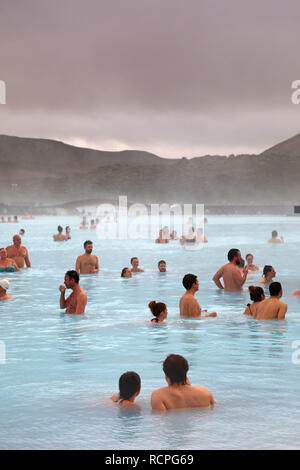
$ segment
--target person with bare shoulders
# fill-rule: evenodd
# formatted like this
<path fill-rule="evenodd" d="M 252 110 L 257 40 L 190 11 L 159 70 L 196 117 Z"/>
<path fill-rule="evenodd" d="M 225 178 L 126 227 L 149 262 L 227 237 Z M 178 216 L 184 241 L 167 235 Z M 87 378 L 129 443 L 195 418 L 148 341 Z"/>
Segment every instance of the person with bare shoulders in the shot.
<path fill-rule="evenodd" d="M 239 265 L 241 261 L 241 254 L 240 250 L 236 249 L 230 249 L 227 256 L 229 262 L 221 267 L 214 275 L 213 280 L 219 289 L 224 289 L 230 291 L 241 291 L 246 280 L 248 271 L 247 267 L 244 267 L 242 274 L 239 269 Z M 224 282 L 224 287 L 220 281 L 221 276 Z"/>
<path fill-rule="evenodd" d="M 141 387 L 141 381 L 140 377 L 137 373 L 132 371 L 129 371 L 123 374 L 122 374 L 119 380 L 119 393 L 114 394 L 110 399 L 115 403 L 122 407 L 127 408 L 135 408 L 138 406 L 134 402 L 136 398 L 140 393 Z"/>
<path fill-rule="evenodd" d="M 216 317 L 218 313 L 214 312 L 207 315 L 202 315 L 202 312 L 207 312 L 207 310 L 203 310 L 197 301 L 195 297 L 195 293 L 199 290 L 199 282 L 197 276 L 190 274 L 186 274 L 183 278 L 182 283 L 186 290 L 185 294 L 181 298 L 179 304 L 180 311 L 180 315 L 184 317 Z"/>
<path fill-rule="evenodd" d="M 265 265 L 263 269 L 263 278 L 259 283 L 263 284 L 267 284 L 273 282 L 273 279 L 276 275 L 276 273 L 273 267 L 269 265 Z"/>
<path fill-rule="evenodd" d="M 285 315 L 287 311 L 287 304 L 280 300 L 282 296 L 282 285 L 278 282 L 272 282 L 269 287 L 270 297 L 264 300 L 257 305 L 256 312 L 256 319 L 259 320 L 274 320 L 272 319 L 285 320 Z"/>
<path fill-rule="evenodd" d="M 161 259 L 158 263 L 158 268 L 159 272 L 163 273 L 167 272 L 167 268 L 166 261 L 162 260 Z"/>
<path fill-rule="evenodd" d="M 250 295 L 250 299 L 254 302 L 251 304 L 248 303 L 244 312 L 245 315 L 249 315 L 255 317 L 256 317 L 256 313 L 257 306 L 261 301 L 265 300 L 265 295 L 264 290 L 260 287 L 253 286 L 249 286 L 248 288 Z"/>
<path fill-rule="evenodd" d="M 167 306 L 165 303 L 161 302 L 151 301 L 148 305 L 154 317 L 150 322 L 155 324 L 159 324 L 163 323 L 166 318 L 168 314 Z"/>
<path fill-rule="evenodd" d="M 126 267 L 122 269 L 121 276 L 123 278 L 132 278 L 132 273 L 130 268 Z"/>
<path fill-rule="evenodd" d="M 81 274 L 85 274 L 98 273 L 99 271 L 99 261 L 97 256 L 92 254 L 93 248 L 93 242 L 87 239 L 84 243 L 85 254 L 78 256 L 77 260 L 76 261 L 76 266 L 75 268 L 77 272 Z"/>
<path fill-rule="evenodd" d="M 279 239 L 278 236 L 278 232 L 275 230 L 273 230 L 271 236 L 271 238 L 267 241 L 270 243 L 284 243 L 284 240 L 282 236 Z"/>
<path fill-rule="evenodd" d="M 7 294 L 7 290 L 9 289 L 10 285 L 9 281 L 6 279 L 1 279 L 0 282 L 0 301 L 3 300 L 11 300 L 11 296 Z"/>
<path fill-rule="evenodd" d="M 53 239 L 55 242 L 60 241 L 65 241 L 67 240 L 66 235 L 63 234 L 63 227 L 59 225 L 57 228 L 58 232 L 57 234 L 53 235 Z"/>
<path fill-rule="evenodd" d="M 246 260 L 247 264 L 246 266 L 248 269 L 248 273 L 259 270 L 259 266 L 253 264 L 253 255 L 249 253 L 249 254 L 246 255 Z"/>
<path fill-rule="evenodd" d="M 159 236 L 155 241 L 155 243 L 159 243 L 163 244 L 165 243 L 169 243 L 169 238 L 167 238 L 165 237 L 162 229 L 160 229 L 159 232 Z"/>
<path fill-rule="evenodd" d="M 0 273 L 7 272 L 11 272 L 20 271 L 20 269 L 16 263 L 12 258 L 8 258 L 7 251 L 5 248 L 0 248 Z"/>
<path fill-rule="evenodd" d="M 139 265 L 139 259 L 136 257 L 132 257 L 130 263 L 131 261 L 132 269 L 131 267 L 131 272 L 144 272 L 144 270 L 138 267 Z"/>
<path fill-rule="evenodd" d="M 60 285 L 59 289 L 61 293 L 60 300 L 60 308 L 62 309 L 67 308 L 65 313 L 72 314 L 84 314 L 85 308 L 87 301 L 87 296 L 85 292 L 79 285 L 79 275 L 75 270 L 71 270 L 66 272 L 64 280 L 64 285 Z M 65 293 L 66 289 L 72 289 L 72 292 L 69 297 L 65 300 Z"/>
<path fill-rule="evenodd" d="M 188 361 L 183 357 L 175 354 L 170 354 L 165 360 L 163 364 L 163 370 L 165 374 L 165 378 L 167 383 L 167 387 L 160 388 L 154 391 L 151 396 L 151 406 L 153 411 L 162 412 L 175 409 L 181 409 L 205 407 L 209 407 L 215 403 L 212 393 L 206 388 L 202 386 L 192 386 L 187 376 L 187 373 L 189 369 Z"/>
<path fill-rule="evenodd" d="M 298 290 L 296 291 L 291 295 L 295 296 L 300 297 L 300 290 Z"/>
<path fill-rule="evenodd" d="M 26 247 L 21 245 L 21 239 L 20 235 L 14 235 L 13 238 L 13 245 L 11 245 L 6 248 L 7 252 L 7 256 L 15 261 L 19 268 L 24 268 L 25 263 L 28 269 L 29 267 L 30 269 L 31 265 Z"/>
<path fill-rule="evenodd" d="M 205 236 L 203 232 L 203 228 L 198 228 L 196 232 L 196 240 L 198 244 L 201 243 L 207 243 L 208 241 L 207 237 Z"/>

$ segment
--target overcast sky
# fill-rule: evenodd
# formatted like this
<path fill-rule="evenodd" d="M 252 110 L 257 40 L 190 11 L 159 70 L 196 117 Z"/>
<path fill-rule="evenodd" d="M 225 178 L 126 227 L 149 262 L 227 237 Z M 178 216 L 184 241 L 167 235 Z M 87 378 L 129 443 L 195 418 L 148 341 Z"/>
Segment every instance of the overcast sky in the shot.
<path fill-rule="evenodd" d="M 0 133 L 21 136 L 51 138 L 77 145 L 109 150 L 132 149 L 146 150 L 165 157 L 199 156 L 205 154 L 258 153 L 275 144 L 300 132 L 300 107 L 291 103 L 291 82 L 300 78 L 299 37 L 300 1 L 290 0 L 180 0 L 0 0 L 0 80 L 4 80 L 7 88 L 6 105 L 0 105 Z"/>

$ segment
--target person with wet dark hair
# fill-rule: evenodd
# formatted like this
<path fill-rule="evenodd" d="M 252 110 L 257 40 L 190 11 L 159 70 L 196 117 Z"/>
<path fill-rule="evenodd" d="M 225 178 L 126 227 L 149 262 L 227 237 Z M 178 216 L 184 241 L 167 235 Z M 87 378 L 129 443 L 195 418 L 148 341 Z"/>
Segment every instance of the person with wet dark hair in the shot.
<path fill-rule="evenodd" d="M 131 271 L 132 272 L 144 272 L 144 270 L 140 268 L 139 267 L 139 259 L 136 257 L 132 257 L 130 262 L 132 266 Z"/>
<path fill-rule="evenodd" d="M 57 228 L 58 232 L 57 234 L 53 235 L 53 240 L 56 241 L 66 241 L 66 238 L 64 234 L 63 233 L 63 227 L 59 225 Z"/>
<path fill-rule="evenodd" d="M 97 256 L 93 254 L 92 255 L 93 247 L 93 242 L 90 240 L 86 240 L 83 245 L 84 247 L 85 253 L 77 257 L 76 263 L 76 267 L 75 268 L 78 273 L 83 274 L 97 274 L 99 271 L 99 260 Z"/>
<path fill-rule="evenodd" d="M 148 305 L 148 306 L 152 313 L 154 317 L 151 321 L 151 323 L 155 323 L 158 324 L 163 323 L 168 314 L 167 307 L 165 303 L 161 302 L 151 301 Z"/>
<path fill-rule="evenodd" d="M 263 269 L 263 279 L 259 282 L 262 284 L 264 284 L 271 283 L 276 275 L 276 273 L 272 265 L 265 265 Z"/>
<path fill-rule="evenodd" d="M 248 272 L 255 271 L 259 270 L 259 266 L 253 264 L 253 262 L 254 256 L 250 253 L 248 253 L 245 258 L 247 263 Z"/>
<path fill-rule="evenodd" d="M 284 243 L 284 240 L 282 236 L 279 239 L 278 236 L 278 232 L 275 230 L 273 230 L 271 236 L 271 238 L 267 241 L 270 243 Z"/>
<path fill-rule="evenodd" d="M 160 260 L 158 263 L 158 268 L 159 272 L 166 272 L 166 261 L 164 260 Z"/>
<path fill-rule="evenodd" d="M 130 278 L 132 277 L 132 273 L 130 269 L 131 268 L 125 267 L 122 269 L 121 276 L 123 278 Z"/>
<path fill-rule="evenodd" d="M 287 304 L 279 299 L 282 297 L 282 285 L 278 282 L 272 282 L 269 287 L 270 297 L 264 300 L 257 305 L 256 314 L 256 320 L 273 320 L 275 319 L 280 320 L 284 320 L 287 310 Z"/>
<path fill-rule="evenodd" d="M 111 397 L 111 400 L 123 407 L 130 408 L 138 406 L 134 402 L 136 398 L 139 394 L 141 389 L 141 381 L 140 377 L 137 373 L 132 371 L 129 371 L 123 374 L 122 374 L 119 380 L 119 393 L 117 393 Z"/>
<path fill-rule="evenodd" d="M 214 275 L 213 280 L 217 286 L 221 289 L 232 291 L 240 291 L 243 289 L 243 285 L 247 279 L 248 269 L 247 267 L 244 267 L 242 271 L 238 268 L 241 262 L 241 253 L 239 249 L 232 248 L 234 249 L 229 250 L 227 257 L 229 262 L 221 267 Z M 224 287 L 219 280 L 223 277 Z"/>
<path fill-rule="evenodd" d="M 60 299 L 60 308 L 62 309 L 67 308 L 65 313 L 72 314 L 84 314 L 85 308 L 87 301 L 87 296 L 84 290 L 80 287 L 79 282 L 79 275 L 77 271 L 73 270 L 70 270 L 66 272 L 64 279 L 64 285 L 59 285 L 59 291 L 61 292 Z M 71 295 L 66 299 L 65 294 L 66 289 L 71 289 L 72 291 Z"/>
<path fill-rule="evenodd" d="M 209 390 L 202 386 L 192 386 L 187 375 L 189 368 L 188 362 L 183 356 L 174 354 L 169 354 L 163 363 L 163 369 L 168 386 L 155 390 L 151 396 L 151 406 L 153 411 L 164 412 L 173 409 L 178 409 L 202 407 L 209 407 L 215 403 L 213 396 Z"/>
<path fill-rule="evenodd" d="M 256 310 L 257 304 L 265 299 L 265 295 L 264 291 L 261 287 L 257 286 L 249 286 L 248 288 L 250 295 L 250 299 L 254 302 L 251 304 L 248 303 L 246 308 L 244 312 L 245 315 L 249 315 L 255 317 L 256 317 Z"/>
<path fill-rule="evenodd" d="M 184 317 L 216 317 L 218 313 L 214 312 L 207 315 L 202 315 L 202 312 L 207 312 L 207 310 L 203 310 L 197 301 L 195 297 L 195 293 L 199 290 L 199 282 L 197 276 L 193 274 L 189 273 L 183 277 L 182 283 L 186 290 L 185 294 L 181 298 L 179 303 L 180 315 Z"/>

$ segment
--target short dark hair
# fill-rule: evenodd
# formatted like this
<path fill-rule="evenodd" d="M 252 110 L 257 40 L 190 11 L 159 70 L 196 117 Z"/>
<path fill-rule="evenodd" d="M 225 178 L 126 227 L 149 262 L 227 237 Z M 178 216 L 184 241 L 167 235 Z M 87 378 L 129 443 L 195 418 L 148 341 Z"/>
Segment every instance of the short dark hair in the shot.
<path fill-rule="evenodd" d="M 197 281 L 197 276 L 193 274 L 186 274 L 183 278 L 182 283 L 186 290 L 190 290 L 191 289 L 193 284 Z"/>
<path fill-rule="evenodd" d="M 182 356 L 174 354 L 169 354 L 163 363 L 163 370 L 165 374 L 170 380 L 172 384 L 179 384 L 186 385 L 186 377 L 189 367 L 187 360 Z"/>
<path fill-rule="evenodd" d="M 238 253 L 241 251 L 238 249 L 232 248 L 234 249 L 230 249 L 227 256 L 228 260 L 231 261 L 233 260 L 235 256 L 238 256 Z"/>
<path fill-rule="evenodd" d="M 93 242 L 89 240 L 87 240 L 85 241 L 83 246 L 84 246 L 85 249 L 87 245 L 92 244 L 93 244 Z"/>
<path fill-rule="evenodd" d="M 66 272 L 66 275 L 68 275 L 70 279 L 74 279 L 76 283 L 79 283 L 79 273 L 78 275 L 77 271 L 73 270 L 70 270 Z"/>
<path fill-rule="evenodd" d="M 127 269 L 128 269 L 128 267 L 124 267 L 122 270 L 121 275 L 121 277 L 124 277 Z"/>
<path fill-rule="evenodd" d="M 269 287 L 270 296 L 277 296 L 280 292 L 282 288 L 281 283 L 279 282 L 272 282 Z"/>
<path fill-rule="evenodd" d="M 129 399 L 131 397 L 137 392 L 139 391 L 141 385 L 141 381 L 140 377 L 137 373 L 132 371 L 129 371 L 123 374 L 122 374 L 119 380 L 119 398 L 125 400 Z"/>
<path fill-rule="evenodd" d="M 275 230 L 273 230 L 272 233 L 272 237 L 277 237 L 278 236 L 278 232 Z"/>
<path fill-rule="evenodd" d="M 158 266 L 163 263 L 166 264 L 166 261 L 165 260 L 161 260 L 158 262 Z"/>
<path fill-rule="evenodd" d="M 263 269 L 263 276 L 265 276 L 272 270 L 272 266 L 270 265 L 265 265 Z"/>
<path fill-rule="evenodd" d="M 57 228 L 57 229 L 60 234 L 63 230 L 63 227 L 59 225 Z"/>
<path fill-rule="evenodd" d="M 254 258 L 253 254 L 249 253 L 248 253 L 245 258 L 247 260 L 248 257 L 251 256 Z"/>
<path fill-rule="evenodd" d="M 131 264 L 134 259 L 138 259 L 139 258 L 135 256 L 131 258 L 130 262 Z"/>

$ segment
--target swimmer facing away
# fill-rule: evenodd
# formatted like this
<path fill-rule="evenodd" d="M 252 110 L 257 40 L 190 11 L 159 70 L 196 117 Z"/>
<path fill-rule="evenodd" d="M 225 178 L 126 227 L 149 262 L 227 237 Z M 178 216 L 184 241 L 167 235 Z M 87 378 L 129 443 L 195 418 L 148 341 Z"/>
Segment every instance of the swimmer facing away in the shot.
<path fill-rule="evenodd" d="M 267 241 L 270 243 L 284 243 L 284 240 L 282 236 L 279 239 L 278 236 L 278 232 L 275 230 L 273 230 L 271 234 L 271 238 Z"/>
<path fill-rule="evenodd" d="M 150 322 L 152 323 L 159 324 L 163 323 L 167 316 L 168 315 L 167 306 L 166 304 L 161 302 L 151 301 L 148 305 L 154 317 Z"/>
<path fill-rule="evenodd" d="M 165 374 L 165 378 L 168 385 L 152 392 L 151 399 L 151 406 L 153 411 L 164 412 L 174 409 L 180 409 L 204 407 L 209 407 L 215 403 L 212 393 L 206 388 L 202 386 L 192 386 L 187 376 L 187 373 L 189 369 L 188 361 L 182 356 L 174 354 L 168 355 L 163 364 L 163 370 Z"/>
<path fill-rule="evenodd" d="M 255 317 L 256 317 L 256 313 L 257 306 L 261 301 L 265 300 L 265 295 L 264 291 L 261 287 L 257 286 L 249 286 L 248 288 L 250 295 L 250 299 L 254 302 L 251 304 L 248 303 L 246 308 L 244 312 L 245 315 L 249 315 Z"/>
<path fill-rule="evenodd" d="M 122 407 L 127 408 L 134 408 L 138 406 L 134 402 L 136 398 L 139 394 L 141 389 L 141 381 L 140 377 L 137 373 L 132 371 L 129 371 L 123 374 L 122 374 L 119 380 L 119 393 L 114 394 L 110 399 L 115 403 Z"/>
<path fill-rule="evenodd" d="M 256 320 L 273 320 L 275 319 L 280 320 L 284 320 L 287 310 L 287 304 L 280 300 L 282 293 L 282 288 L 280 282 L 272 282 L 269 287 L 270 297 L 258 303 L 256 310 Z"/>

